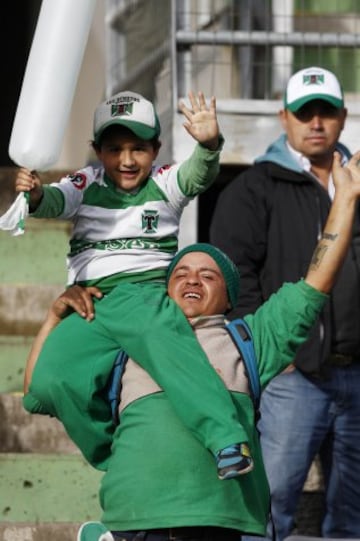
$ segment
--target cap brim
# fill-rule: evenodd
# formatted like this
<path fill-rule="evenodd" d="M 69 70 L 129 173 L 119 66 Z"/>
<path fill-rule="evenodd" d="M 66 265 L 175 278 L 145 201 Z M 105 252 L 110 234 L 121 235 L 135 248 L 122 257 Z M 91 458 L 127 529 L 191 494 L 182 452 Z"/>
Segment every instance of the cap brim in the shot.
<path fill-rule="evenodd" d="M 336 108 L 340 109 L 344 107 L 344 103 L 342 99 L 337 98 L 333 96 L 319 93 L 320 94 L 313 94 L 305 96 L 296 100 L 290 104 L 285 105 L 285 108 L 294 113 L 298 111 L 302 106 L 311 101 L 318 100 L 326 101 L 332 105 Z"/>
<path fill-rule="evenodd" d="M 113 119 L 102 126 L 100 130 L 95 134 L 95 142 L 98 143 L 104 131 L 109 127 L 113 125 L 120 125 L 125 127 L 135 134 L 138 138 L 145 140 L 150 140 L 154 138 L 159 136 L 160 132 L 157 127 L 153 128 L 137 122 L 133 121 L 129 121 L 125 119 Z"/>

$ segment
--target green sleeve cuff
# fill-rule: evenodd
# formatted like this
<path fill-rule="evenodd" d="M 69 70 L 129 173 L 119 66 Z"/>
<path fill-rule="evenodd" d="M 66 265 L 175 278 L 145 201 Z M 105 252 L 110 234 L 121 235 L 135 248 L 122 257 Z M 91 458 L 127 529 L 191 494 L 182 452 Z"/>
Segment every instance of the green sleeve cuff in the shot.
<path fill-rule="evenodd" d="M 218 146 L 215 150 L 211 150 L 201 144 L 199 144 L 200 147 L 205 150 L 211 153 L 217 152 L 221 152 L 223 148 L 225 140 L 222 134 L 220 132 L 218 140 L 219 138 Z"/>
<path fill-rule="evenodd" d="M 183 162 L 179 168 L 178 175 L 178 180 L 180 188 L 184 195 L 188 197 L 193 197 L 205 191 L 215 180 L 220 170 L 220 153 L 224 144 L 224 138 L 220 133 L 219 138 L 219 144 L 217 150 L 211 150 L 199 144 L 196 145 L 192 154 L 187 160 Z"/>
<path fill-rule="evenodd" d="M 307 298 L 316 301 L 322 301 L 324 304 L 329 297 L 329 295 L 325 293 L 320 291 L 309 284 L 303 279 L 300 279 L 297 284 L 300 291 L 301 291 L 305 294 Z"/>
<path fill-rule="evenodd" d="M 30 413 L 48 415 L 49 413 L 38 400 L 31 392 L 27 392 L 23 397 L 22 401 L 24 409 Z"/>
<path fill-rule="evenodd" d="M 65 204 L 64 196 L 60 189 L 53 186 L 47 185 L 43 185 L 43 196 L 41 201 L 39 205 L 35 211 L 30 214 L 31 217 L 40 218 L 55 218 L 59 216 L 63 213 Z"/>

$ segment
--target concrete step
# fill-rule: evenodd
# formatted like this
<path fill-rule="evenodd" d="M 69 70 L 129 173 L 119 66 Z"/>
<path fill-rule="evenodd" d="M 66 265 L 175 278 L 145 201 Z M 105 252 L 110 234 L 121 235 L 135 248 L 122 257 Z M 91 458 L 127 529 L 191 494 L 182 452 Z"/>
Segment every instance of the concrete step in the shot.
<path fill-rule="evenodd" d="M 65 289 L 64 283 L 59 285 L 17 284 L 0 284 L 0 336 L 35 336 L 40 326 L 43 321 L 52 301 Z"/>
<path fill-rule="evenodd" d="M 57 454 L 21 453 L 0 453 L 0 522 L 22 522 L 41 523 L 66 522 L 79 523 L 89 520 L 98 520 L 101 514 L 98 498 L 98 493 L 102 473 L 89 466 L 82 457 L 74 454 L 61 455 Z"/>
<path fill-rule="evenodd" d="M 67 435 L 62 425 L 57 419 L 41 415 L 33 415 L 25 411 L 22 405 L 22 395 L 18 395 L 3 393 L 0 396 L 0 416 L 1 420 L 0 429 L 0 453 L 51 453 L 80 454 L 79 450 L 73 443 Z"/>
<path fill-rule="evenodd" d="M 0 538 L 13 541 L 17 539 L 38 541 L 48 539 L 67 539 L 68 532 L 61 538 L 62 525 L 57 525 L 55 536 L 45 537 L 54 530 L 50 524 L 39 530 L 37 523 L 76 523 L 76 526 L 66 527 L 66 533 L 69 529 L 69 539 L 73 539 L 79 523 L 88 520 L 98 520 L 101 512 L 98 500 L 98 493 L 102 473 L 94 469 L 83 459 L 78 450 L 68 437 L 59 421 L 50 417 L 28 414 L 22 407 L 22 395 L 0 394 L 0 416 L 2 420 L 0 430 L 0 524 L 5 521 L 11 525 L 0 531 Z M 15 525 L 13 529 L 11 524 L 29 522 L 34 525 Z"/>
<path fill-rule="evenodd" d="M 73 523 L 43 523 L 39 524 L 30 522 L 22 523 L 0 522 L 0 541 L 75 541 L 78 529 L 81 524 Z"/>

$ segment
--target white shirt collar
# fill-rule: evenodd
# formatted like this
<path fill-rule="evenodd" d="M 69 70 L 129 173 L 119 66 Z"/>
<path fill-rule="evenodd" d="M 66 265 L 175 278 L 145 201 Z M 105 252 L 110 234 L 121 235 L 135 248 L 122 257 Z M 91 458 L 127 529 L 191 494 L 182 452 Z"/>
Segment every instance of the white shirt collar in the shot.
<path fill-rule="evenodd" d="M 319 180 L 317 176 L 311 171 L 311 163 L 309 159 L 301 153 L 293 148 L 287 140 L 286 143 L 289 151 L 302 169 L 310 174 L 317 180 Z M 333 200 L 335 193 L 335 187 L 333 181 L 332 175 L 330 172 L 329 176 L 328 191 L 331 200 Z M 343 155 L 342 164 L 345 161 Z"/>

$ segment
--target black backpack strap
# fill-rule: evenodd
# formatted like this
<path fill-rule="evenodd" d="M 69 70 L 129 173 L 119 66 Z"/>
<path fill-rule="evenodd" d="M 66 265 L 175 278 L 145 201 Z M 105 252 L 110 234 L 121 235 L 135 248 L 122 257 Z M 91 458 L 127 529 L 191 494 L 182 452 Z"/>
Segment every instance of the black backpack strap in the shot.
<path fill-rule="evenodd" d="M 255 411 L 258 413 L 261 393 L 261 387 L 258 370 L 257 360 L 255 352 L 250 328 L 244 320 L 239 318 L 227 323 L 226 327 L 234 343 L 240 352 L 244 363 L 246 372 L 249 382 L 250 394 L 254 404 Z"/>
<path fill-rule="evenodd" d="M 120 401 L 121 382 L 125 367 L 128 357 L 127 353 L 121 350 L 117 355 L 114 364 L 112 371 L 109 378 L 108 388 L 107 395 L 111 407 L 112 417 L 114 424 L 119 424 L 119 420 L 118 409 Z"/>

